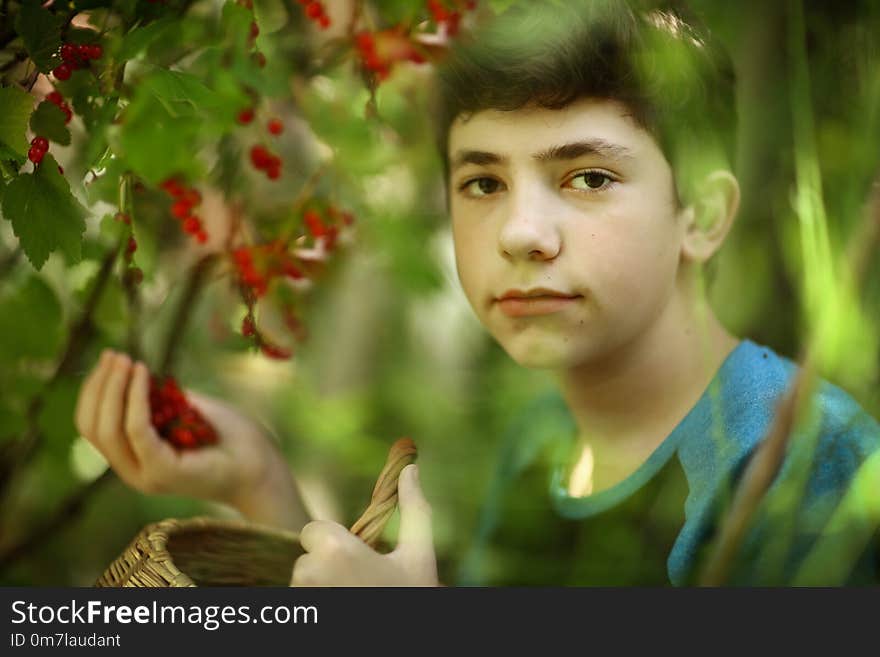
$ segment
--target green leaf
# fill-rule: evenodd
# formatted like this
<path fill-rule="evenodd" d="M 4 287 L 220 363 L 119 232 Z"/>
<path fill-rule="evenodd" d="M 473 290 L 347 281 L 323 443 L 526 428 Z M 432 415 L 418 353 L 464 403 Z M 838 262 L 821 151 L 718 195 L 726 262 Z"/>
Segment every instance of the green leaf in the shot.
<path fill-rule="evenodd" d="M 30 125 L 31 129 L 35 135 L 43 136 L 49 140 L 65 146 L 70 144 L 70 133 L 65 124 L 65 115 L 58 106 L 50 102 L 43 101 L 32 114 L 30 120 Z"/>
<path fill-rule="evenodd" d="M 122 41 L 116 59 L 125 61 L 132 59 L 138 56 L 154 42 L 162 37 L 175 25 L 176 19 L 170 17 L 166 17 L 145 26 L 137 28 L 126 34 Z"/>
<path fill-rule="evenodd" d="M 0 143 L 4 148 L 0 149 L 0 156 L 4 159 L 13 159 L 8 157 L 10 152 L 15 154 L 16 158 L 22 160 L 26 158 L 28 147 L 26 136 L 28 120 L 33 108 L 33 98 L 28 94 L 16 87 L 0 87 Z"/>
<path fill-rule="evenodd" d="M 172 116 L 182 116 L 209 115 L 222 110 L 224 105 L 222 97 L 204 84 L 196 75 L 163 69 L 155 69 L 142 83 L 144 92 L 152 95 L 163 104 Z"/>
<path fill-rule="evenodd" d="M 60 31 L 61 21 L 35 1 L 23 2 L 15 23 L 16 29 L 23 39 L 26 48 L 31 58 L 41 72 L 48 73 L 59 61 L 58 52 L 61 45 Z"/>
<path fill-rule="evenodd" d="M 274 33 L 281 29 L 288 23 L 289 17 L 288 10 L 282 0 L 255 0 L 253 7 L 255 17 L 259 27 L 261 35 Z"/>
<path fill-rule="evenodd" d="M 86 211 L 72 195 L 67 181 L 59 172 L 57 163 L 51 154 L 47 154 L 34 173 L 21 175 L 10 183 L 5 192 L 3 200 L 3 216 L 12 222 L 13 229 L 25 254 L 37 270 L 41 268 L 52 251 L 61 250 L 71 262 L 80 260 L 82 236 L 85 230 Z"/>
<path fill-rule="evenodd" d="M 0 300 L 0 335 L 4 336 L 0 342 L 0 359 L 7 361 L 22 358 L 50 358 L 55 356 L 61 344 L 63 333 L 61 306 L 54 292 L 42 279 L 35 275 L 31 275 L 10 294 Z"/>

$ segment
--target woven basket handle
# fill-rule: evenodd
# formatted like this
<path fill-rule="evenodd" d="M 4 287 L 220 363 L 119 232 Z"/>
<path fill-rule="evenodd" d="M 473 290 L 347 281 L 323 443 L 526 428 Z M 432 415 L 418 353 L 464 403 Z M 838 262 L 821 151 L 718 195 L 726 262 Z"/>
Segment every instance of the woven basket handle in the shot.
<path fill-rule="evenodd" d="M 417 450 L 413 441 L 409 438 L 400 438 L 391 447 L 385 464 L 379 476 L 373 491 L 370 504 L 358 520 L 350 528 L 351 533 L 359 537 L 371 547 L 375 547 L 386 523 L 396 508 L 398 496 L 397 491 L 398 481 L 401 471 L 405 466 L 415 462 L 417 455 Z"/>

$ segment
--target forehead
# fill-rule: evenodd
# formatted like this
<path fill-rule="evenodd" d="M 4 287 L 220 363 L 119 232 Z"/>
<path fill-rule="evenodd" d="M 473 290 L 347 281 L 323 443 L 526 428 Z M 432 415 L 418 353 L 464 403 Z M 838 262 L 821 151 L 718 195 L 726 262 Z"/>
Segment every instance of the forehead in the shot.
<path fill-rule="evenodd" d="M 620 147 L 635 154 L 657 147 L 653 136 L 637 123 L 626 106 L 618 101 L 587 98 L 578 100 L 560 109 L 553 109 L 531 106 L 511 111 L 488 109 L 477 112 L 470 116 L 459 115 L 450 127 L 448 146 L 450 161 L 454 161 L 456 154 L 466 150 L 483 151 L 508 154 L 513 157 L 536 152 L 550 145 L 593 140 Z"/>

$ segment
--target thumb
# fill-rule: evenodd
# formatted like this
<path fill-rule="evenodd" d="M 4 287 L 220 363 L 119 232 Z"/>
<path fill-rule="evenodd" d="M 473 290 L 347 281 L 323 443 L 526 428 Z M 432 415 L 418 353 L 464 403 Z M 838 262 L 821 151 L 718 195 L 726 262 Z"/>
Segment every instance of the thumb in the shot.
<path fill-rule="evenodd" d="M 398 483 L 398 491 L 400 515 L 400 525 L 397 552 L 403 552 L 418 558 L 427 555 L 433 556 L 433 537 L 431 523 L 431 507 L 423 495 L 419 481 L 417 464 L 410 464 L 402 470 Z"/>

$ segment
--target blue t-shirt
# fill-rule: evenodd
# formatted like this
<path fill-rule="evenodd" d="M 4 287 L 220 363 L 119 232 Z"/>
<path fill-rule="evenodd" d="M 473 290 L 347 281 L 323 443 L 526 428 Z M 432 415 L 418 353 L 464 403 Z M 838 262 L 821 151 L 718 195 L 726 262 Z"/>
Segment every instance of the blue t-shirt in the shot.
<path fill-rule="evenodd" d="M 490 487 L 471 548 L 461 565 L 459 585 L 688 585 L 694 582 L 747 461 L 769 429 L 776 407 L 791 382 L 797 365 L 767 348 L 745 339 L 729 354 L 697 404 L 635 472 L 612 488 L 588 496 L 571 498 L 563 485 L 573 459 L 577 427 L 558 390 L 539 398 L 514 419 L 503 440 L 498 467 Z M 792 435 L 784 463 L 753 519 L 728 582 L 733 584 L 774 585 L 880 584 L 880 499 L 864 492 L 880 490 L 880 426 L 844 390 L 820 380 L 807 417 Z"/>

